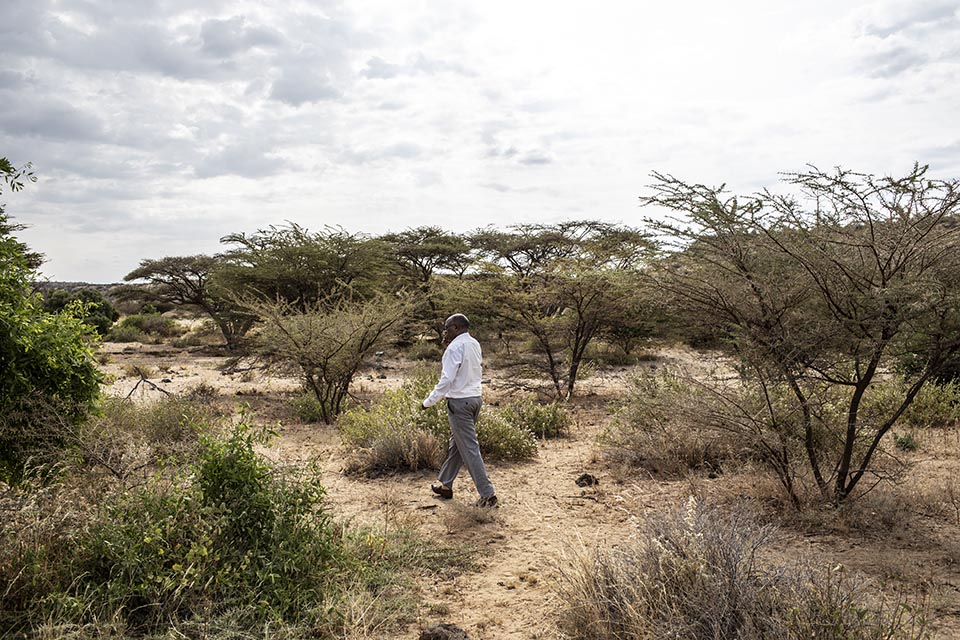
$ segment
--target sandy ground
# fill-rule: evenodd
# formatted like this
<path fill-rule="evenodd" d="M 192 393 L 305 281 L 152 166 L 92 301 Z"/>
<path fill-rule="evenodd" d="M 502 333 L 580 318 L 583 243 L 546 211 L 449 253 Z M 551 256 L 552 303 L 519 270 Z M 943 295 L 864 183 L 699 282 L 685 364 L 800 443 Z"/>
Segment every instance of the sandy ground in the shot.
<path fill-rule="evenodd" d="M 756 478 L 668 481 L 638 476 L 623 481 L 605 465 L 596 452 L 596 438 L 609 423 L 609 407 L 623 389 L 632 371 L 621 369 L 592 377 L 582 385 L 580 397 L 569 407 L 576 421 L 568 438 L 542 442 L 537 459 L 524 463 L 492 463 L 487 466 L 502 506 L 485 514 L 469 506 L 477 497 L 465 471 L 456 487 L 453 501 L 438 500 L 428 491 L 433 473 L 412 473 L 370 480 L 343 475 L 343 453 L 334 427 L 300 423 L 278 408 L 297 387 L 297 380 L 245 372 L 224 375 L 219 370 L 225 359 L 195 350 L 150 345 L 105 343 L 102 350 L 111 393 L 143 399 L 159 393 L 132 370 L 137 365 L 154 384 L 174 394 L 205 384 L 218 389 L 221 395 L 253 406 L 259 419 L 275 424 L 280 436 L 270 455 L 289 462 L 322 461 L 331 508 L 341 518 L 376 526 L 408 525 L 445 542 L 468 544 L 478 549 L 479 570 L 450 579 L 424 581 L 419 621 L 397 637 L 417 638 L 419 628 L 440 622 L 457 624 L 473 639 L 560 638 L 555 625 L 559 571 L 569 553 L 596 545 L 620 544 L 637 534 L 637 527 L 651 511 L 683 503 L 691 493 L 736 502 L 739 481 L 746 495 Z M 789 560 L 806 558 L 843 565 L 870 576 L 912 586 L 929 594 L 934 638 L 960 638 L 960 515 L 903 513 L 900 521 L 896 504 L 879 517 L 891 519 L 888 527 L 844 531 L 836 526 L 783 528 L 774 552 Z M 371 398 L 384 389 L 399 385 L 410 366 L 396 361 L 383 361 L 357 378 L 355 393 Z M 940 479 L 960 476 L 960 464 L 955 454 L 931 453 L 917 458 L 917 474 L 929 491 L 938 491 Z M 484 394 L 494 402 L 506 392 L 489 367 L 493 379 Z M 672 352 L 642 366 L 651 367 L 691 355 Z M 581 488 L 574 481 L 585 472 L 597 477 L 599 485 Z M 955 441 L 935 450 L 957 452 L 960 448 Z"/>

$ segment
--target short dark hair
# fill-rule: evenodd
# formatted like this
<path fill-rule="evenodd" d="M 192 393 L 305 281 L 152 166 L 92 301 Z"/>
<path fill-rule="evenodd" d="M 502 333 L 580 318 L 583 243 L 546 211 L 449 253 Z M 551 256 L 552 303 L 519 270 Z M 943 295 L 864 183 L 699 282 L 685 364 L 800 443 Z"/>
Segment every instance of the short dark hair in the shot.
<path fill-rule="evenodd" d="M 453 325 L 465 328 L 469 328 L 470 324 L 468 318 L 464 314 L 459 313 L 449 316 L 445 322 L 445 326 L 449 326 Z"/>

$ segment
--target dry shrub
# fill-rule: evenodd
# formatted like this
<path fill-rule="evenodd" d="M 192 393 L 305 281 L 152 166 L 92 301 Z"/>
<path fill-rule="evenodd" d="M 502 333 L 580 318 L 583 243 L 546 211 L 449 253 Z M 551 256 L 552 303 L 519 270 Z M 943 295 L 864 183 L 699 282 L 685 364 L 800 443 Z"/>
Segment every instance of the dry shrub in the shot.
<path fill-rule="evenodd" d="M 155 367 L 140 363 L 127 363 L 123 365 L 122 370 L 125 377 L 142 378 L 150 379 L 158 376 L 159 370 Z"/>
<path fill-rule="evenodd" d="M 105 397 L 99 413 L 72 432 L 72 443 L 80 454 L 80 459 L 84 464 L 102 467 L 119 479 L 124 479 L 134 472 L 148 474 L 152 465 L 164 458 L 188 453 L 197 446 L 199 436 L 208 430 L 214 418 L 214 407 L 206 401 L 176 396 L 164 396 L 154 401 L 143 403 L 116 397 Z"/>
<path fill-rule="evenodd" d="M 93 429 L 106 433 L 125 434 L 156 447 L 164 447 L 186 442 L 195 442 L 198 435 L 204 431 L 214 417 L 214 409 L 201 397 L 165 396 L 150 402 L 135 402 L 127 399 L 109 398 L 105 400 L 101 415 L 93 420 L 91 424 Z"/>
<path fill-rule="evenodd" d="M 437 469 L 442 462 L 445 450 L 433 434 L 414 430 L 381 434 L 373 446 L 360 449 L 355 453 L 344 470 L 349 474 L 362 474 L 372 478 L 388 473 L 402 470 Z"/>
<path fill-rule="evenodd" d="M 624 404 L 616 414 L 613 424 L 601 438 L 604 458 L 615 465 L 643 469 L 657 477 L 675 478 L 684 476 L 692 470 L 714 474 L 722 472 L 724 463 L 747 456 L 733 434 L 701 427 L 683 418 L 691 412 L 683 408 L 703 406 L 708 402 L 702 390 L 675 375 L 656 376 L 642 376 L 635 379 L 633 388 Z"/>
<path fill-rule="evenodd" d="M 195 400 L 207 403 L 213 402 L 220 397 L 220 391 L 217 387 L 202 381 L 191 386 L 183 391 L 183 397 L 190 400 Z"/>
<path fill-rule="evenodd" d="M 813 568 L 805 566 L 763 567 L 759 556 L 774 530 L 758 524 L 744 512 L 720 512 L 691 499 L 685 508 L 650 516 L 645 532 L 633 545 L 577 553 L 561 571 L 560 594 L 564 604 L 559 625 L 567 637 L 577 640 L 672 638 L 713 640 L 798 639 L 890 640 L 923 637 L 923 612 L 898 595 L 869 602 L 865 585 L 839 568 Z"/>
<path fill-rule="evenodd" d="M 353 458 L 346 471 L 350 473 L 360 473 L 373 476 L 388 472 L 404 470 L 437 469 L 442 462 L 449 436 L 449 428 L 443 404 L 424 410 L 420 408 L 422 399 L 426 397 L 433 385 L 435 374 L 422 369 L 399 388 L 388 391 L 368 409 L 358 407 L 346 411 L 340 418 L 338 423 L 345 444 L 352 449 Z M 530 430 L 511 423 L 503 413 L 485 406 L 477 423 L 477 436 L 483 456 L 489 460 L 522 460 L 534 457 L 537 451 L 536 438 Z"/>
<path fill-rule="evenodd" d="M 202 346 L 213 344 L 219 344 L 223 342 L 223 335 L 219 328 L 212 321 L 204 320 L 192 328 L 184 335 L 173 340 L 172 345 L 179 348 Z"/>

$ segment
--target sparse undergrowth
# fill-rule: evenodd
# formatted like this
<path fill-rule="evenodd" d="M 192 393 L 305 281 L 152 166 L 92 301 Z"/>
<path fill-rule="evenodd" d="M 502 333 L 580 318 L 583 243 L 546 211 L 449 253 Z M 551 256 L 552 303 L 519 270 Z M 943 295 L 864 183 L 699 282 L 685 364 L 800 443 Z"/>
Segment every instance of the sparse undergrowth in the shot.
<path fill-rule="evenodd" d="M 426 397 L 433 385 L 433 374 L 424 370 L 417 374 L 398 389 L 387 392 L 368 409 L 359 408 L 351 409 L 341 416 L 339 423 L 344 443 L 353 451 L 353 458 L 347 469 L 348 473 L 361 473 L 370 476 L 401 470 L 437 469 L 445 456 L 449 430 L 443 403 L 426 410 L 419 409 L 422 399 Z M 477 433 L 482 453 L 488 460 L 523 460 L 535 457 L 537 450 L 535 435 L 525 424 L 517 421 L 521 413 L 484 406 L 477 424 Z"/>
<path fill-rule="evenodd" d="M 406 529 L 349 530 L 333 521 L 325 507 L 324 490 L 314 469 L 290 470 L 273 465 L 257 452 L 270 434 L 242 421 L 221 437 L 205 429 L 188 427 L 173 417 L 185 407 L 171 399 L 169 407 L 142 413 L 124 406 L 108 408 L 109 419 L 100 427 L 105 437 L 125 419 L 151 421 L 150 425 L 128 423 L 126 427 L 143 432 L 142 446 L 168 445 L 167 437 L 195 441 L 195 451 L 175 463 L 152 455 L 154 473 L 136 484 L 106 479 L 86 466 L 66 466 L 56 481 L 5 489 L 0 496 L 0 508 L 6 515 L 0 527 L 0 636 L 64 637 L 238 637 L 272 628 L 271 636 L 345 638 L 381 634 L 411 620 L 417 603 L 412 575 L 458 572 L 470 565 L 465 551 L 424 539 Z"/>
<path fill-rule="evenodd" d="M 611 463 L 624 469 L 640 469 L 659 478 L 680 478 L 692 472 L 715 476 L 732 469 L 763 465 L 779 482 L 783 491 L 798 511 L 811 502 L 830 501 L 831 493 L 824 480 L 816 482 L 804 462 L 811 452 L 822 460 L 838 457 L 842 441 L 831 436 L 827 426 L 843 422 L 846 390 L 836 389 L 808 401 L 818 407 L 814 417 L 820 426 L 806 435 L 801 412 L 795 408 L 786 387 L 761 387 L 733 378 L 730 371 L 711 372 L 697 377 L 678 371 L 662 371 L 637 377 L 600 444 L 605 457 Z M 914 401 L 903 413 L 896 426 L 879 444 L 873 457 L 872 476 L 895 483 L 909 470 L 910 460 L 897 453 L 919 450 L 923 432 L 956 426 L 960 409 L 960 390 L 956 384 L 928 385 L 921 388 Z M 908 383 L 892 375 L 886 380 L 873 386 L 863 399 L 860 408 L 862 418 L 877 419 L 895 411 Z M 868 438 L 855 441 L 856 453 L 870 445 Z"/>
<path fill-rule="evenodd" d="M 760 558 L 773 530 L 759 525 L 744 513 L 724 513 L 691 499 L 685 509 L 651 515 L 646 528 L 634 542 L 617 548 L 578 553 L 564 569 L 560 585 L 562 606 L 561 629 L 572 640 L 599 640 L 655 638 L 682 638 L 690 640 L 818 639 L 853 640 L 901 640 L 925 638 L 925 607 L 923 601 L 905 597 L 902 593 L 888 593 L 849 574 L 842 566 L 768 565 Z"/>

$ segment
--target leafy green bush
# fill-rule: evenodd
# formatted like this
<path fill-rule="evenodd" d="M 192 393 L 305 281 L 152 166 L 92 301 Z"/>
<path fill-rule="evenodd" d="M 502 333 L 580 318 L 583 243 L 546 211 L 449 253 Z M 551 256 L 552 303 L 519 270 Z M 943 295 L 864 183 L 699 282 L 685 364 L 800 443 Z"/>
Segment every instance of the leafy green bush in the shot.
<path fill-rule="evenodd" d="M 571 422 L 571 418 L 565 409 L 557 403 L 543 405 L 530 400 L 511 404 L 502 411 L 503 417 L 512 425 L 519 428 L 524 428 L 534 433 L 538 438 L 542 439 L 559 437 L 565 434 Z"/>
<path fill-rule="evenodd" d="M 425 410 L 420 409 L 421 401 L 427 396 L 435 381 L 435 374 L 424 368 L 416 373 L 398 389 L 385 392 L 369 409 L 355 408 L 347 411 L 340 418 L 339 425 L 344 443 L 354 451 L 354 458 L 347 471 L 372 475 L 391 471 L 440 468 L 450 436 L 444 402 Z M 484 405 L 477 423 L 477 434 L 482 453 L 487 459 L 522 460 L 535 456 L 537 448 L 534 434 L 528 429 L 511 422 L 501 412 Z"/>
<path fill-rule="evenodd" d="M 173 320 L 156 313 L 136 314 L 123 317 L 113 331 L 133 329 L 143 334 L 158 338 L 171 338 L 183 335 L 187 330 Z M 111 332 L 111 338 L 115 334 Z"/>
<path fill-rule="evenodd" d="M 100 373 L 92 356 L 96 335 L 92 328 L 81 320 L 86 310 L 85 304 L 75 301 L 56 314 L 43 311 L 41 297 L 30 293 L 30 283 L 37 278 L 30 254 L 11 234 L 22 227 L 10 223 L 0 206 L 0 347 L 0 481 L 16 482 L 20 479 L 27 459 L 43 460 L 61 449 L 69 442 L 65 433 L 81 422 L 99 396 Z"/>
<path fill-rule="evenodd" d="M 759 525 L 745 513 L 729 513 L 706 507 L 691 498 L 686 508 L 651 515 L 645 531 L 636 544 L 579 555 L 563 571 L 561 583 L 561 629 L 573 640 L 600 640 L 630 638 L 736 639 L 740 640 L 825 638 L 851 640 L 887 640 L 924 638 L 924 608 L 914 606 L 897 593 L 890 597 L 879 591 L 883 607 L 872 608 L 874 592 L 869 595 L 863 584 L 837 569 L 800 566 L 764 567 L 760 561 L 761 550 L 768 544 L 773 530 Z"/>
<path fill-rule="evenodd" d="M 493 410 L 481 410 L 480 418 L 477 422 L 477 434 L 481 451 L 485 459 L 494 460 L 525 460 L 535 457 L 537 453 L 537 445 L 535 435 L 525 427 L 517 427 L 505 418 L 501 412 Z"/>
<path fill-rule="evenodd" d="M 85 313 L 82 317 L 83 322 L 94 328 L 101 337 L 106 335 L 120 315 L 109 300 L 104 297 L 98 290 L 86 288 L 71 292 L 61 289 L 56 289 L 43 296 L 43 309 L 49 313 L 57 313 L 63 310 L 74 301 L 79 301 L 84 304 Z"/>
<path fill-rule="evenodd" d="M 38 615 L 79 624 L 108 620 L 122 621 L 124 627 L 145 632 L 177 620 L 214 614 L 237 606 L 247 609 L 254 620 L 294 619 L 323 602 L 325 590 L 342 565 L 338 534 L 323 506 L 324 491 L 314 474 L 298 479 L 278 472 L 254 450 L 262 435 L 242 422 L 225 438 L 204 437 L 198 461 L 173 480 L 159 478 L 138 489 L 107 495 L 89 516 L 89 522 L 40 547 L 27 550 L 25 571 L 14 577 L 2 608 L 11 618 L 36 622 Z M 55 572 L 48 561 L 51 555 L 60 557 Z"/>
<path fill-rule="evenodd" d="M 893 436 L 895 446 L 902 451 L 915 451 L 919 448 L 919 444 L 914 436 L 910 433 L 896 434 L 896 432 Z"/>
<path fill-rule="evenodd" d="M 442 356 L 442 351 L 436 342 L 423 340 L 415 342 L 409 349 L 406 354 L 409 359 L 419 361 L 439 362 Z"/>
<path fill-rule="evenodd" d="M 943 428 L 954 426 L 960 422 L 960 379 L 940 384 L 927 384 L 922 388 L 904 414 L 904 421 L 913 427 L 924 428 L 930 427 Z"/>

